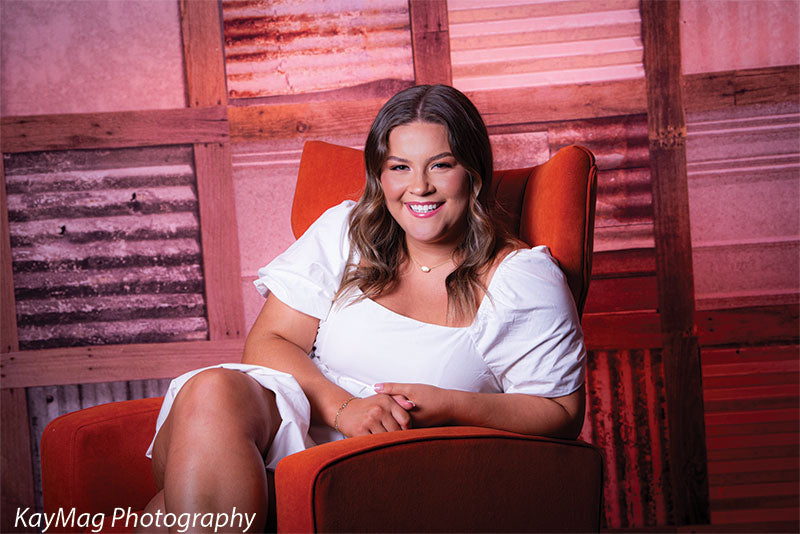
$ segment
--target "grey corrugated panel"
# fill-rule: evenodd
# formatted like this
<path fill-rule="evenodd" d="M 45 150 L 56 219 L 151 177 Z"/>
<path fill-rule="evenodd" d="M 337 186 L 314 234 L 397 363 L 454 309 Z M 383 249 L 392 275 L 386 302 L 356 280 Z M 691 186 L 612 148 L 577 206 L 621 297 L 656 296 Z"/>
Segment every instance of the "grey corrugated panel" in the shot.
<path fill-rule="evenodd" d="M 176 146 L 110 150 L 67 151 L 4 155 L 5 162 L 17 316 L 21 350 L 29 349 L 116 343 L 156 342 L 207 339 L 199 223 L 191 147 Z"/>
<path fill-rule="evenodd" d="M 246 98 L 315 92 L 359 85 L 380 80 L 392 79 L 410 81 L 414 79 L 409 17 L 407 0 L 339 0 L 320 2 L 314 0 L 238 1 L 223 0 L 226 67 L 229 98 Z"/>
<path fill-rule="evenodd" d="M 789 102 L 781 104 L 745 106 L 722 110 L 687 114 L 687 163 L 696 296 L 700 309 L 794 303 L 800 294 L 800 153 L 800 103 Z"/>
<path fill-rule="evenodd" d="M 40 451 L 41 438 L 46 425 L 57 417 L 78 410 L 110 402 L 164 396 L 171 379 L 154 379 L 152 380 L 109 382 L 75 385 L 47 386 L 27 388 L 27 397 L 31 436 L 34 473 L 34 487 L 37 509 L 42 510 L 42 499 Z"/>

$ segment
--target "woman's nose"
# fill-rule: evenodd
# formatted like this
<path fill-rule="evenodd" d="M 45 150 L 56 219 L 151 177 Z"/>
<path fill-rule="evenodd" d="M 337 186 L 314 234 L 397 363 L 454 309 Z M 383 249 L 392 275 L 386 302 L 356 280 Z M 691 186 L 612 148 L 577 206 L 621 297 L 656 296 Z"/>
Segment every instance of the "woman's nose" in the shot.
<path fill-rule="evenodd" d="M 435 191 L 435 189 L 426 172 L 415 172 L 412 178 L 412 181 L 409 186 L 409 191 L 414 194 L 421 196 L 429 194 Z"/>

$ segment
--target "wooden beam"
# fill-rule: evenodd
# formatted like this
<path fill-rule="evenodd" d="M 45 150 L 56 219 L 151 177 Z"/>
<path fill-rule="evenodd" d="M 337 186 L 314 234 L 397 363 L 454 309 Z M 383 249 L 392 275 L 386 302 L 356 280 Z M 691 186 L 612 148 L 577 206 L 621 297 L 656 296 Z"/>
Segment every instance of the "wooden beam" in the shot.
<path fill-rule="evenodd" d="M 232 273 L 240 273 L 240 258 L 232 172 L 232 153 L 230 143 L 204 143 L 194 145 L 194 152 L 202 242 L 205 291 L 210 340 L 243 338 L 245 334 L 244 313 L 240 282 Z M 181 23 L 187 83 L 187 96 L 191 108 L 227 103 L 224 56 L 219 3 L 208 1 L 204 2 L 180 0 Z"/>
<path fill-rule="evenodd" d="M 225 66 L 219 3 L 214 1 L 180 0 L 181 27 L 183 42 L 188 101 L 190 107 L 217 106 L 227 104 Z"/>
<path fill-rule="evenodd" d="M 17 508 L 33 507 L 35 503 L 31 450 L 31 441 L 25 388 L 8 388 L 0 390 L 0 472 L 2 472 L 2 487 L 0 491 L 0 532 L 15 532 L 22 531 L 13 524 Z M 11 250 L 7 208 L 6 187 L 3 161 L 0 159 L 0 268 L 2 272 L 0 278 L 0 353 L 5 354 L 18 350 L 18 339 L 15 306 Z"/>
<path fill-rule="evenodd" d="M 644 1 L 640 3 L 648 106 L 648 134 L 650 145 L 650 167 L 652 180 L 659 312 L 663 342 L 663 358 L 668 427 L 669 433 L 670 470 L 674 520 L 679 525 L 708 523 L 710 518 L 705 440 L 702 381 L 699 346 L 694 330 L 694 294 L 685 145 L 686 133 L 681 80 L 680 27 L 680 3 L 668 1 Z"/>
<path fill-rule="evenodd" d="M 1 151 L 7 153 L 54 150 L 118 148 L 163 145 L 188 144 L 202 142 L 224 142 L 229 140 L 227 117 L 224 106 L 202 108 L 75 114 L 2 117 L 0 124 Z"/>
<path fill-rule="evenodd" d="M 206 304 L 210 339 L 214 340 L 244 337 L 246 333 L 241 282 L 237 274 L 241 272 L 240 255 L 232 176 L 232 153 L 230 143 L 195 145 L 194 149 L 202 246 Z"/>
<path fill-rule="evenodd" d="M 365 99 L 266 105 L 256 106 L 228 107 L 228 115 L 231 126 L 231 142 L 243 142 L 281 138 L 290 138 L 323 139 L 341 135 L 366 135 L 375 116 L 387 98 L 369 98 Z"/>
<path fill-rule="evenodd" d="M 452 73 L 447 0 L 409 0 L 409 8 L 415 78 L 417 84 L 441 84 L 452 85 Z"/>
<path fill-rule="evenodd" d="M 190 370 L 228 362 L 240 362 L 244 342 L 243 338 L 214 341 L 201 341 L 149 344 L 107 345 L 35 350 L 8 353 L 0 355 L 0 383 L 3 389 L 82 383 L 172 378 Z"/>
<path fill-rule="evenodd" d="M 691 112 L 730 108 L 743 105 L 762 104 L 773 104 L 787 102 L 797 102 L 800 98 L 800 65 L 783 66 L 736 70 L 688 75 L 684 77 L 684 101 L 686 110 Z"/>

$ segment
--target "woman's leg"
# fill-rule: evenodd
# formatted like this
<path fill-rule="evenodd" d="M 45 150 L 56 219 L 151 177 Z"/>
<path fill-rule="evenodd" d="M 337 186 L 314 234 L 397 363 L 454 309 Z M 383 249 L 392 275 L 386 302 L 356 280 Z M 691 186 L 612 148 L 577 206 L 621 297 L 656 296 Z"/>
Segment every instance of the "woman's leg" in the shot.
<path fill-rule="evenodd" d="M 235 505 L 238 513 L 257 514 L 249 532 L 263 530 L 267 512 L 267 485 L 264 458 L 281 422 L 273 393 L 242 372 L 218 368 L 198 373 L 181 388 L 155 441 L 153 452 L 153 469 L 157 486 L 164 491 L 156 496 L 148 507 L 158 508 L 167 513 L 182 514 L 231 513 Z M 167 509 L 157 505 L 160 498 Z"/>

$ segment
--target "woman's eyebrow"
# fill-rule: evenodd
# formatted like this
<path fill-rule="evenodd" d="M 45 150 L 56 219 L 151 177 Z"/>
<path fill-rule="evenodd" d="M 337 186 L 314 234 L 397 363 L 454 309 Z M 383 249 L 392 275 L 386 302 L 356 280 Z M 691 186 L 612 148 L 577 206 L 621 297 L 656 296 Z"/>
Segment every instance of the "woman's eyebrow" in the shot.
<path fill-rule="evenodd" d="M 445 157 L 453 157 L 453 154 L 450 152 L 444 152 L 431 157 L 426 161 L 429 162 Z M 403 163 L 408 163 L 409 160 L 399 157 L 400 156 L 388 155 L 385 161 L 392 160 Z"/>

